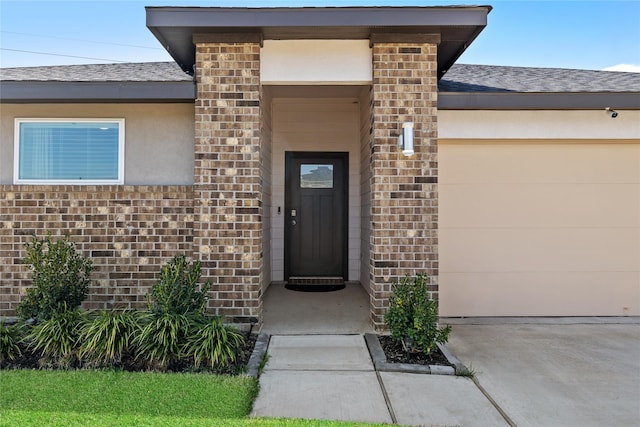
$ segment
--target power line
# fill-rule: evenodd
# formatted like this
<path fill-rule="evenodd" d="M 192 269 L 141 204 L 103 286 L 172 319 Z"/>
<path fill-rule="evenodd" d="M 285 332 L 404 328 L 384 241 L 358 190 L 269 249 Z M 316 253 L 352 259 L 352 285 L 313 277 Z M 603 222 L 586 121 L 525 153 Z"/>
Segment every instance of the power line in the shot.
<path fill-rule="evenodd" d="M 20 35 L 45 38 L 50 39 L 55 39 L 71 41 L 76 41 L 97 44 L 111 45 L 125 47 L 131 47 L 143 49 L 162 50 L 162 48 L 129 44 L 109 42 L 88 40 L 83 39 L 71 38 L 56 36 L 41 35 L 37 34 L 11 31 L 0 30 L 1 33 Z"/>
<path fill-rule="evenodd" d="M 111 59 L 100 58 L 80 56 L 60 54 L 34 51 L 16 49 L 4 48 L 0 48 L 0 50 L 26 53 L 44 55 L 62 57 L 76 58 L 83 59 L 95 60 L 111 62 L 118 62 L 125 63 L 130 61 Z"/>

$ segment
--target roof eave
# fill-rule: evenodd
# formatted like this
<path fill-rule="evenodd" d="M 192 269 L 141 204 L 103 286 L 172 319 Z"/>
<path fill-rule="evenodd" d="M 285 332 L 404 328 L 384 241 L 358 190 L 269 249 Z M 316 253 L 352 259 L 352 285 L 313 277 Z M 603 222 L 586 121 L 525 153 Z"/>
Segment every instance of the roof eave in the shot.
<path fill-rule="evenodd" d="M 334 7 L 312 8 L 226 8 L 204 7 L 147 7 L 147 27 L 185 72 L 192 73 L 195 60 L 194 34 L 216 33 L 245 35 L 249 33 L 257 35 L 260 40 L 277 39 L 369 39 L 372 33 L 437 34 L 441 35 L 441 44 L 438 50 L 438 77 L 442 76 L 487 25 L 487 16 L 492 6 L 445 6 L 441 7 Z"/>
<path fill-rule="evenodd" d="M 25 103 L 64 102 L 95 103 L 118 102 L 193 102 L 195 98 L 195 85 L 192 81 L 172 82 L 70 82 L 48 81 L 0 81 L 0 103 Z"/>
<path fill-rule="evenodd" d="M 638 92 L 523 92 L 497 93 L 474 92 L 438 92 L 438 109 L 445 110 L 580 110 L 603 109 L 607 107 L 618 109 L 640 109 L 640 97 Z"/>

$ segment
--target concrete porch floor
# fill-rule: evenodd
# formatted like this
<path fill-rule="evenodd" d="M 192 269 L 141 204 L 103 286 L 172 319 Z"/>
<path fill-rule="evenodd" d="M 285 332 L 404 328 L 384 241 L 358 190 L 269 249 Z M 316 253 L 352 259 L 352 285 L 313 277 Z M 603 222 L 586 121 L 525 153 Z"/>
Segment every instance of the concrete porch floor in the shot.
<path fill-rule="evenodd" d="M 271 284 L 265 294 L 263 304 L 263 324 L 262 331 L 272 334 L 284 335 L 317 334 L 362 334 L 368 332 L 373 332 L 369 317 L 369 297 L 366 291 L 358 284 L 347 284 L 345 289 L 329 292 L 300 292 L 286 289 L 283 284 Z"/>

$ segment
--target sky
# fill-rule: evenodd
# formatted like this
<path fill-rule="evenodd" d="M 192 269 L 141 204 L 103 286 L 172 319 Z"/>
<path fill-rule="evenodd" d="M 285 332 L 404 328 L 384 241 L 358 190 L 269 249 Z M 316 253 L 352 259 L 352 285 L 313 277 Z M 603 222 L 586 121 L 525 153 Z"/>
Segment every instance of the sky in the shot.
<path fill-rule="evenodd" d="M 166 61 L 173 60 L 146 27 L 144 6 L 296 7 L 303 6 L 421 6 L 471 4 L 492 5 L 493 9 L 488 17 L 488 25 L 460 58 L 459 63 L 476 64 L 628 71 L 640 72 L 640 0 L 610 1 L 491 0 L 467 1 L 463 0 L 443 1 L 392 0 L 380 1 L 352 0 L 317 1 L 311 0 L 211 0 L 207 1 L 163 0 L 62 1 L 0 0 L 0 67 L 16 67 L 100 63 Z"/>

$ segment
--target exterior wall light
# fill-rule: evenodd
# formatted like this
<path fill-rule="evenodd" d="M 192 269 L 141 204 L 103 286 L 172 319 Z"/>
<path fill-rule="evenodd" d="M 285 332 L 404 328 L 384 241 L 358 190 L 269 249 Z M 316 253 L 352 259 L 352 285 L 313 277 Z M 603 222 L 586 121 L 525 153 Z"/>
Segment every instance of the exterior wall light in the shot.
<path fill-rule="evenodd" d="M 401 150 L 402 148 L 402 154 L 405 156 L 410 156 L 414 154 L 414 143 L 413 139 L 414 133 L 414 122 L 406 122 L 402 124 L 402 132 L 398 138 L 398 145 Z"/>

